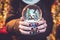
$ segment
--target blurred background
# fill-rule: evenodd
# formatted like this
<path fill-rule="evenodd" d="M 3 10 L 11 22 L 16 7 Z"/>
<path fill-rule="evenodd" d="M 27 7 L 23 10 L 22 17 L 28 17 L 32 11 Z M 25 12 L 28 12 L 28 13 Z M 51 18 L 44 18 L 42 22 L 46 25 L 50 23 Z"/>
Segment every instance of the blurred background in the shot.
<path fill-rule="evenodd" d="M 5 26 L 8 21 L 12 19 L 20 18 L 21 15 L 20 13 L 21 13 L 21 10 L 19 9 L 19 6 L 22 10 L 23 6 L 21 6 L 21 3 L 23 3 L 24 4 L 23 2 L 21 2 L 21 0 L 0 0 L 0 40 L 2 40 L 8 37 L 6 35 L 8 35 L 8 32 L 6 31 L 6 26 Z M 55 23 L 53 25 L 52 33 L 47 37 L 47 40 L 60 40 L 60 35 L 59 34 L 60 34 L 60 0 L 41 0 L 41 2 L 45 3 L 46 5 L 45 6 L 47 6 L 48 10 L 50 10 L 51 14 L 52 14 L 53 22 Z M 12 38 L 13 40 L 16 40 L 16 37 L 15 36 L 12 36 Z M 10 19 L 7 19 L 8 17 L 12 16 Z M 15 15 L 17 16 L 13 17 Z M 25 5 L 27 5 L 26 3 Z M 10 16 L 9 13 L 10 13 Z M 12 13 L 14 13 L 12 14 Z M 42 4 L 43 5 L 43 4 Z M 21 6 L 21 7 L 20 6 Z M 13 15 L 14 14 L 14 15 Z M 6 19 L 7 19 L 7 20 Z M 2 34 L 2 35 L 1 35 Z"/>

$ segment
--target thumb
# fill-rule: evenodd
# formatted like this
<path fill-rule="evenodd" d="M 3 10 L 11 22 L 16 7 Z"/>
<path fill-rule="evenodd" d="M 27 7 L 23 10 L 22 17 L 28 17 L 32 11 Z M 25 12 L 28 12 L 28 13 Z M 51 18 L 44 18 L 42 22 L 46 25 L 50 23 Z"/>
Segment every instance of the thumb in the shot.
<path fill-rule="evenodd" d="M 20 21 L 24 21 L 24 17 L 20 17 Z"/>

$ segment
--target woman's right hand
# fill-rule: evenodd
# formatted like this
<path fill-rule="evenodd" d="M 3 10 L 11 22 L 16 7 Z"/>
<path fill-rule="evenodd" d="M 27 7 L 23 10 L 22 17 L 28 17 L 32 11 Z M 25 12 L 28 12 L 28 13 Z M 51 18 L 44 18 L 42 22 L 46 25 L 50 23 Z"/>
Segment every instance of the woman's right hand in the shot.
<path fill-rule="evenodd" d="M 31 28 L 33 28 L 28 25 L 31 24 L 27 22 L 23 20 L 25 19 L 22 17 L 21 16 L 19 23 L 19 31 L 23 34 L 30 34 Z"/>

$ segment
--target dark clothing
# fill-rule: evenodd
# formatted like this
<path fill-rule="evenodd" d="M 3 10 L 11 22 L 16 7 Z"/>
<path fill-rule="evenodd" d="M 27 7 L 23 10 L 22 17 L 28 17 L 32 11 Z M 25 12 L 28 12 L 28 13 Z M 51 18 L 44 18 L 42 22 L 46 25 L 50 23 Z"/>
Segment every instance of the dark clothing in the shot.
<path fill-rule="evenodd" d="M 18 38 L 18 40 L 47 40 L 46 37 L 42 37 L 39 35 L 35 35 L 33 36 L 29 35 L 31 36 L 25 35 L 20 35 Z"/>
<path fill-rule="evenodd" d="M 29 35 L 23 35 L 19 32 L 19 30 L 18 30 L 19 21 L 18 21 L 19 19 L 17 19 L 15 17 L 20 18 L 21 17 L 22 10 L 25 6 L 28 5 L 22 2 L 22 1 L 20 0 L 20 4 L 18 5 L 18 4 L 16 4 L 17 2 L 19 2 L 19 1 L 17 1 L 15 2 L 15 1 L 11 4 L 12 6 L 15 10 L 16 13 L 14 14 L 15 16 L 11 16 L 11 17 L 7 18 L 7 22 L 6 23 L 7 23 L 7 29 L 9 31 L 9 33 L 11 33 L 9 34 L 10 35 L 10 34 L 15 34 L 17 36 L 18 40 L 46 40 L 46 38 L 51 32 L 52 31 L 53 22 L 52 22 L 52 16 L 50 10 L 51 3 L 50 4 L 47 2 L 46 1 L 42 1 L 42 0 L 38 3 L 36 5 L 38 5 L 42 9 L 42 12 L 43 14 L 42 15 L 43 15 L 43 18 L 46 20 L 48 26 L 46 32 L 43 33 L 41 33 L 37 35 L 31 36 L 31 35 L 30 36 Z M 17 20 L 15 22 L 12 19 Z M 16 27 L 15 30 L 13 28 Z M 12 23 L 12 25 L 9 24 Z M 17 7 L 16 5 L 18 5 Z M 13 22 L 15 23 L 13 24 Z M 15 3 L 15 4 L 12 4 Z M 20 7 L 18 8 L 18 7 Z M 17 10 L 19 10 L 17 11 Z M 9 23 L 9 22 L 11 22 Z M 14 25 L 12 26 L 12 25 Z M 16 4 L 16 5 L 15 5 Z M 13 5 L 14 5 L 14 6 Z M 14 6 L 15 6 L 15 7 Z M 13 14 L 13 13 L 12 13 Z M 11 20 L 11 21 L 10 21 Z M 9 22 L 8 21 L 9 21 Z M 11 21 L 12 21 L 12 22 Z"/>

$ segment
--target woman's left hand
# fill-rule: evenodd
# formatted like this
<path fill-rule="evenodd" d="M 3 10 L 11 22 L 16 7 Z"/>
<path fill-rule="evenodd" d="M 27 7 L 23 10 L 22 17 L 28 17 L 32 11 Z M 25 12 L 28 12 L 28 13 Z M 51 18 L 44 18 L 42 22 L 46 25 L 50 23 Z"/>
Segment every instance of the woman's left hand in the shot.
<path fill-rule="evenodd" d="M 46 20 L 44 20 L 43 18 L 37 22 L 37 26 L 38 24 L 37 28 L 39 33 L 42 33 L 46 31 L 47 25 Z"/>

